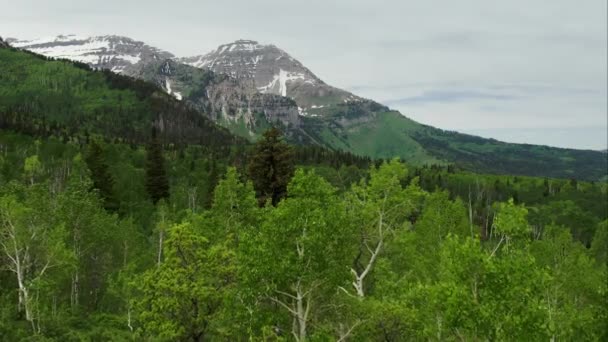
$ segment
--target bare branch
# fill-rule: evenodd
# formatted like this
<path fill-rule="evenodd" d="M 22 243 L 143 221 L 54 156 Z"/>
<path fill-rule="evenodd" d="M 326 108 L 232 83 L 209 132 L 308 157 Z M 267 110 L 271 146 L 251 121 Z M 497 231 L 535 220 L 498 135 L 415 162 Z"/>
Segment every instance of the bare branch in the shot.
<path fill-rule="evenodd" d="M 292 308 L 290 307 L 286 304 L 274 297 L 269 297 L 269 299 L 282 306 L 289 311 L 292 315 L 297 316 L 297 312 Z"/>
<path fill-rule="evenodd" d="M 357 298 L 358 297 L 354 295 L 349 292 L 344 287 L 340 286 L 337 288 L 342 291 L 347 295 L 353 298 Z"/>
<path fill-rule="evenodd" d="M 293 295 L 282 291 L 276 290 L 274 291 L 276 292 L 283 295 L 287 296 L 295 300 L 296 298 L 297 300 L 297 297 Z"/>
<path fill-rule="evenodd" d="M 337 342 L 342 342 L 346 340 L 351 334 L 354 329 L 363 322 L 359 320 L 357 320 L 349 329 L 349 330 L 344 333 L 340 333 L 341 336 L 340 337 Z"/>
<path fill-rule="evenodd" d="M 499 242 L 490 255 L 489 258 L 492 258 L 498 249 L 501 245 L 505 238 L 505 236 L 503 235 L 500 240 Z"/>

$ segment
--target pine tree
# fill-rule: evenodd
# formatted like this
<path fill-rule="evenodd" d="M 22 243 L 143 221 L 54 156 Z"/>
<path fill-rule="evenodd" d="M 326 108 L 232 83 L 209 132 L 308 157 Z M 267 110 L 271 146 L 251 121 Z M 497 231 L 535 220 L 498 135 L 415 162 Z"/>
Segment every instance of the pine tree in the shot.
<path fill-rule="evenodd" d="M 147 192 L 155 205 L 160 200 L 169 198 L 169 184 L 164 164 L 163 149 L 155 130 L 152 131 L 152 138 L 147 148 L 146 177 L 145 184 Z"/>
<path fill-rule="evenodd" d="M 263 133 L 263 138 L 256 143 L 255 147 L 248 166 L 248 173 L 255 187 L 260 205 L 263 205 L 269 198 L 274 206 L 286 195 L 287 189 L 287 185 L 293 176 L 294 172 L 294 155 L 292 147 L 283 141 L 283 136 L 281 131 L 274 127 Z"/>
<path fill-rule="evenodd" d="M 207 185 L 205 189 L 206 190 L 204 194 L 203 204 L 204 208 L 210 208 L 212 203 L 213 199 L 214 190 L 216 186 L 220 179 L 219 171 L 215 160 L 215 156 L 212 155 L 207 178 Z"/>
<path fill-rule="evenodd" d="M 91 172 L 91 176 L 93 183 L 93 188 L 98 190 L 100 196 L 103 201 L 105 209 L 109 211 L 116 211 L 118 208 L 118 203 L 114 196 L 113 189 L 114 181 L 108 169 L 109 168 L 103 157 L 103 148 L 95 141 L 91 141 L 88 152 L 85 158 L 86 164 Z"/>

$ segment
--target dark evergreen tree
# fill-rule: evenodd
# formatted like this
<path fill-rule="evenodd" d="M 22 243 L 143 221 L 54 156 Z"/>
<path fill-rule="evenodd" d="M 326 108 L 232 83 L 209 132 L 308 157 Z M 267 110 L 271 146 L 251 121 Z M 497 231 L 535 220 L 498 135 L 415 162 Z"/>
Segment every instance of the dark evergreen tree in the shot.
<path fill-rule="evenodd" d="M 147 192 L 155 205 L 160 200 L 169 198 L 169 184 L 167 175 L 164 164 L 163 152 L 163 148 L 154 128 L 152 134 L 152 138 L 147 147 L 146 177 L 145 184 Z"/>
<path fill-rule="evenodd" d="M 284 142 L 282 132 L 278 129 L 274 127 L 265 132 L 262 137 L 255 145 L 253 151 L 248 167 L 248 173 L 256 190 L 260 205 L 263 205 L 269 198 L 274 206 L 286 195 L 287 189 L 287 185 L 293 176 L 294 172 L 294 154 L 291 146 Z"/>
<path fill-rule="evenodd" d="M 85 160 L 85 161 L 91 173 L 91 177 L 93 182 L 93 187 L 99 191 L 99 194 L 103 201 L 105 209 L 109 211 L 116 211 L 118 208 L 118 203 L 114 195 L 113 189 L 114 181 L 109 171 L 109 167 L 105 161 L 103 154 L 103 149 L 97 141 L 93 140 L 89 143 L 89 148 Z"/>
<path fill-rule="evenodd" d="M 212 203 L 213 199 L 213 194 L 216 187 L 219 181 L 221 176 L 216 163 L 216 156 L 212 155 L 207 178 L 207 185 L 205 189 L 205 193 L 203 195 L 203 205 L 205 209 L 211 208 Z"/>

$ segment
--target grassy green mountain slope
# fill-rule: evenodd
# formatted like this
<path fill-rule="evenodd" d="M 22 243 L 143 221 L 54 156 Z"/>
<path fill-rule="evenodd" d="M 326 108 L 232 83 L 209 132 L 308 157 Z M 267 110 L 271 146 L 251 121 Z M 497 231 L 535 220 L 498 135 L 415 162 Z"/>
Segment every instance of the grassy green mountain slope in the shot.
<path fill-rule="evenodd" d="M 414 164 L 439 164 L 452 163 L 471 171 L 496 174 L 505 174 L 600 180 L 608 173 L 608 159 L 606 154 L 599 151 L 567 149 L 535 145 L 506 143 L 494 140 L 443 130 L 420 124 L 394 111 L 387 110 L 366 112 L 361 115 L 353 115 L 354 110 L 350 107 L 360 104 L 349 104 L 333 107 L 330 112 L 326 107 L 323 112 L 306 119 L 303 128 L 310 135 L 316 137 L 319 143 L 363 155 L 383 158 L 400 157 Z"/>
<path fill-rule="evenodd" d="M 379 158 L 391 158 L 398 156 L 413 164 L 434 164 L 445 163 L 440 159 L 435 157 L 426 151 L 422 145 L 412 138 L 412 134 L 419 128 L 419 124 L 402 116 L 395 112 L 379 112 L 375 113 L 368 113 L 364 119 L 358 121 L 354 120 L 345 120 L 335 116 L 320 118 L 306 118 L 303 129 L 313 136 L 322 144 L 328 145 L 334 148 L 355 152 L 359 154 Z"/>

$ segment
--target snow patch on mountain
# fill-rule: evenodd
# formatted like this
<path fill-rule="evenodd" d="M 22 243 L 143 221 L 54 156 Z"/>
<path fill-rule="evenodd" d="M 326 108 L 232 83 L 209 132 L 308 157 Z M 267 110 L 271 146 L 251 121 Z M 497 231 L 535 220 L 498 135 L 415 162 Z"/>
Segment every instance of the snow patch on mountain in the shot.
<path fill-rule="evenodd" d="M 278 93 L 283 96 L 287 96 L 287 82 L 289 82 L 302 79 L 303 80 L 307 79 L 305 74 L 301 73 L 294 72 L 290 72 L 280 69 L 278 74 L 275 74 L 272 81 L 268 84 L 264 86 L 256 88 L 261 92 L 264 93 L 274 92 L 272 91 L 276 89 L 277 82 L 279 86 Z"/>
<path fill-rule="evenodd" d="M 80 44 L 69 45 L 59 44 L 48 44 L 51 43 L 48 39 L 39 39 L 31 43 L 20 41 L 15 42 L 13 45 L 16 47 L 26 47 L 30 51 L 50 57 L 57 58 L 63 58 L 90 64 L 97 63 L 101 58 L 100 53 L 105 51 L 110 48 L 108 41 L 98 39 L 86 41 Z M 65 39 L 52 41 L 55 42 L 65 42 Z"/>
<path fill-rule="evenodd" d="M 13 46 L 24 49 L 49 57 L 72 60 L 88 64 L 93 68 L 104 69 L 108 69 L 117 73 L 123 73 L 127 67 L 140 63 L 145 60 L 155 60 L 160 57 L 165 58 L 170 58 L 174 56 L 169 53 L 147 45 L 142 42 L 136 41 L 126 37 L 116 36 L 102 36 L 88 37 L 73 35 L 61 35 L 54 37 L 48 37 L 31 40 L 13 40 Z"/>
<path fill-rule="evenodd" d="M 141 52 L 136 55 L 118 55 L 113 58 L 123 59 L 122 60 L 130 62 L 131 64 L 135 64 L 141 61 Z"/>
<path fill-rule="evenodd" d="M 171 87 L 171 83 L 169 79 L 169 77 L 165 77 L 165 89 L 168 94 L 174 96 L 176 99 L 181 101 L 182 99 L 183 98 L 181 93 L 179 92 L 173 92 Z"/>
<path fill-rule="evenodd" d="M 143 66 L 155 62 L 169 60 L 222 74 L 253 84 L 253 89 L 263 93 L 288 97 L 295 101 L 301 108 L 318 109 L 311 106 L 322 104 L 328 106 L 359 101 L 361 99 L 345 91 L 327 85 L 301 63 L 286 52 L 273 45 L 265 45 L 253 40 L 241 40 L 221 45 L 210 53 L 192 57 L 176 58 L 171 54 L 126 37 L 116 36 L 106 36 L 86 37 L 74 35 L 65 35 L 32 40 L 11 40 L 12 45 L 51 57 L 68 59 L 85 63 L 96 69 L 107 69 L 117 73 L 133 75 Z M 161 74 L 174 80 L 173 64 L 167 63 L 161 67 Z M 188 84 L 164 84 L 161 78 L 161 85 L 166 88 L 180 88 Z M 179 99 L 183 94 L 168 89 L 169 93 Z"/>
<path fill-rule="evenodd" d="M 303 108 L 308 108 L 313 104 L 334 105 L 344 103 L 353 94 L 327 85 L 300 62 L 292 57 L 286 52 L 273 45 L 264 45 L 252 40 L 239 40 L 232 43 L 221 45 L 216 49 L 208 54 L 191 57 L 181 58 L 177 61 L 199 68 L 208 69 L 216 73 L 228 75 L 233 78 L 253 80 L 257 90 L 263 93 L 285 96 L 295 100 L 298 105 Z"/>
<path fill-rule="evenodd" d="M 22 48 L 30 46 L 50 44 L 53 43 L 67 42 L 79 40 L 85 40 L 89 38 L 87 37 L 70 34 L 68 35 L 62 35 L 49 37 L 45 37 L 39 38 L 32 40 L 13 40 L 12 45 L 15 47 Z"/>

